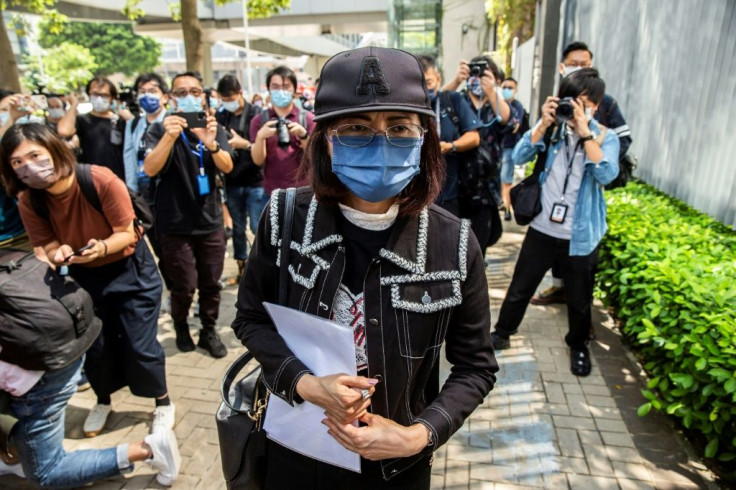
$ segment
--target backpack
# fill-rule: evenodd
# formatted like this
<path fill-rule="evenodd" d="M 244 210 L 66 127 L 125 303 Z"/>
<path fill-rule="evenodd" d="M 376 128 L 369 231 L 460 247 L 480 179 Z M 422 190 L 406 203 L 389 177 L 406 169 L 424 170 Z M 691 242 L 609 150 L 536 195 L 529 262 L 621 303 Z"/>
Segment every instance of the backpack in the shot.
<path fill-rule="evenodd" d="M 19 366 L 23 369 L 53 371 L 66 367 L 84 354 L 100 334 L 102 323 L 95 315 L 92 297 L 69 276 L 62 276 L 46 263 L 38 260 L 32 252 L 10 249 L 0 249 L 0 348 L 0 360 Z"/>
<path fill-rule="evenodd" d="M 477 201 L 479 197 L 488 186 L 489 182 L 500 173 L 501 152 L 499 142 L 494 138 L 490 141 L 486 141 L 482 137 L 480 145 L 474 149 L 456 154 L 458 165 L 458 187 L 460 199 L 471 199 Z M 455 109 L 449 92 L 439 92 L 441 105 L 453 123 L 458 134 L 460 133 L 459 118 Z"/>
<path fill-rule="evenodd" d="M 128 191 L 135 215 L 134 224 L 134 228 L 139 238 L 153 226 L 154 219 L 151 209 L 142 194 L 128 187 Z M 90 164 L 77 164 L 76 169 L 76 176 L 82 193 L 95 210 L 104 216 L 102 205 L 92 179 Z M 46 191 L 35 189 L 30 189 L 30 193 L 31 203 L 35 213 L 48 222 L 49 216 L 46 200 Z M 143 229 L 143 233 L 139 230 Z"/>

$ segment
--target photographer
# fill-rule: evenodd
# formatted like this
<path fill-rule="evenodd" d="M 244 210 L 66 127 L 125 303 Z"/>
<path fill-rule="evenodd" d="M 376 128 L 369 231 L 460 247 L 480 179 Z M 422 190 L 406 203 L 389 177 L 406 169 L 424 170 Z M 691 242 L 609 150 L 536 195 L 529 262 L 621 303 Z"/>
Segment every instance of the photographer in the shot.
<path fill-rule="evenodd" d="M 125 120 L 112 110 L 113 105 L 118 99 L 118 91 L 114 84 L 108 79 L 103 77 L 96 77 L 88 82 L 85 89 L 93 108 L 89 114 L 78 115 L 78 107 L 79 101 L 77 96 L 74 92 L 68 95 L 69 109 L 63 117 L 59 120 L 57 130 L 59 136 L 65 140 L 77 134 L 81 150 L 80 162 L 104 166 L 110 168 L 117 177 L 125 182 L 125 172 L 123 154 L 123 149 L 125 126 Z"/>
<path fill-rule="evenodd" d="M 253 117 L 250 126 L 251 155 L 254 163 L 263 167 L 264 206 L 273 190 L 305 185 L 306 183 L 298 174 L 303 151 L 306 146 L 308 135 L 314 129 L 313 114 L 298 107 L 294 102 L 294 95 L 297 85 L 296 74 L 286 66 L 279 66 L 268 72 L 266 80 L 272 106 L 270 109 L 264 109 L 260 117 Z"/>
<path fill-rule="evenodd" d="M 147 131 L 144 170 L 149 177 L 157 177 L 155 218 L 161 250 L 161 265 L 171 289 L 171 314 L 174 324 L 177 348 L 184 352 L 195 350 L 187 319 L 195 290 L 199 290 L 199 313 L 202 324 L 198 345 L 216 358 L 225 357 L 227 350 L 215 330 L 219 312 L 221 286 L 219 282 L 223 270 L 225 250 L 225 237 L 222 221 L 222 207 L 215 185 L 215 175 L 218 169 L 227 174 L 233 169 L 233 162 L 227 134 L 214 118 L 204 113 L 206 97 L 199 74 L 194 72 L 183 72 L 174 77 L 171 91 L 175 112 L 165 117 L 162 122 L 154 122 Z"/>
<path fill-rule="evenodd" d="M 599 244 L 607 229 L 603 186 L 615 178 L 618 172 L 619 141 L 615 133 L 598 124 L 593 117 L 605 94 L 605 84 L 594 68 L 584 68 L 563 79 L 557 97 L 549 96 L 542 108 L 542 117 L 532 130 L 526 132 L 514 149 L 513 160 L 518 164 L 532 160 L 538 152 L 548 150 L 543 170 L 539 175 L 542 210 L 532 221 L 522 246 L 510 286 L 502 305 L 492 338 L 494 349 L 501 350 L 510 347 L 509 337 L 517 331 L 529 302 L 548 269 L 556 260 L 563 266 L 565 283 L 567 287 L 568 331 L 565 340 L 570 349 L 571 371 L 575 376 L 588 376 L 592 368 L 587 344 L 591 317 L 591 306 L 595 271 L 598 259 Z"/>

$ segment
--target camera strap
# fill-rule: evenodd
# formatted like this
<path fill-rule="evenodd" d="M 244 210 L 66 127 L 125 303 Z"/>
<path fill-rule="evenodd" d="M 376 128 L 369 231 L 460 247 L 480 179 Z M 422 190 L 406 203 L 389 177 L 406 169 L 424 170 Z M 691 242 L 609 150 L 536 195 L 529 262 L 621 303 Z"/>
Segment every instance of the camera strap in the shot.
<path fill-rule="evenodd" d="M 185 135 L 183 131 L 179 134 L 189 150 L 193 155 L 198 156 L 199 162 L 199 166 L 200 174 L 204 176 L 203 152 L 203 148 L 204 146 L 201 140 L 199 142 L 196 146 L 197 151 L 195 151 L 187 137 Z"/>
<path fill-rule="evenodd" d="M 564 141 L 565 149 L 565 154 L 567 161 L 568 165 L 567 169 L 564 183 L 562 191 L 561 201 L 564 201 L 567 188 L 569 183 L 569 179 L 571 174 L 576 152 L 583 147 L 582 143 L 579 139 L 573 148 L 571 154 L 569 151 L 569 140 L 570 138 L 567 134 Z"/>

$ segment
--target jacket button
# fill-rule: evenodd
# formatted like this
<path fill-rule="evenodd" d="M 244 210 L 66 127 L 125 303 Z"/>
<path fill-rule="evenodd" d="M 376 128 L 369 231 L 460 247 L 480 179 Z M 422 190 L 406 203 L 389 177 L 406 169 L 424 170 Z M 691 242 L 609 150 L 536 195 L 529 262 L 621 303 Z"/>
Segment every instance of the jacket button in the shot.
<path fill-rule="evenodd" d="M 382 374 L 379 373 L 372 376 L 372 377 L 380 382 L 381 380 L 382 382 L 383 378 Z"/>
<path fill-rule="evenodd" d="M 379 323 L 377 319 L 375 318 L 372 318 L 368 320 L 371 325 L 377 326 Z"/>
<path fill-rule="evenodd" d="M 286 394 L 285 390 L 283 390 L 279 393 L 283 396 L 287 395 Z"/>

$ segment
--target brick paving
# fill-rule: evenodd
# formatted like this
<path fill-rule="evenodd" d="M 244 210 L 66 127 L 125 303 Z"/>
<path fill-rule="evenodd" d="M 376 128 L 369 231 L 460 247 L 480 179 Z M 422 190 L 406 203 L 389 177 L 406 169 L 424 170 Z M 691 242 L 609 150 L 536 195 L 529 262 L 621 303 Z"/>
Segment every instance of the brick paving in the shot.
<path fill-rule="evenodd" d="M 711 476 L 667 418 L 653 412 L 640 419 L 635 410 L 643 401 L 640 391 L 646 381 L 640 367 L 624 346 L 600 304 L 594 311 L 597 339 L 591 343 L 594 371 L 584 379 L 570 374 L 568 352 L 563 340 L 567 322 L 564 304 L 544 307 L 530 306 L 511 348 L 497 354 L 501 369 L 496 387 L 448 443 L 437 451 L 432 471 L 432 489 L 519 489 L 523 488 L 632 489 L 717 488 Z M 223 489 L 214 413 L 219 403 L 219 383 L 224 370 L 243 350 L 228 327 L 235 314 L 236 287 L 224 289 L 219 330 L 230 351 L 226 359 L 214 360 L 202 350 L 181 354 L 176 348 L 170 315 L 161 315 L 159 336 L 167 356 L 167 375 L 171 396 L 177 407 L 177 434 L 183 461 L 181 475 L 172 488 Z M 153 401 L 132 396 L 126 389 L 113 395 L 113 411 L 105 431 L 94 439 L 84 439 L 81 429 L 85 416 L 96 400 L 91 390 L 74 395 L 67 411 L 65 447 L 70 450 L 103 447 L 143 438 L 149 431 Z M 525 230 L 510 224 L 500 243 L 491 249 L 487 257 L 492 313 L 495 320 L 507 287 Z M 94 489 L 126 489 L 159 488 L 152 469 L 140 463 L 130 476 L 108 479 L 87 487 Z M 31 488 L 24 480 L 5 475 L 0 478 L 0 488 Z M 226 259 L 226 275 L 235 275 L 234 260 Z M 196 318 L 190 318 L 191 326 L 199 324 Z"/>

